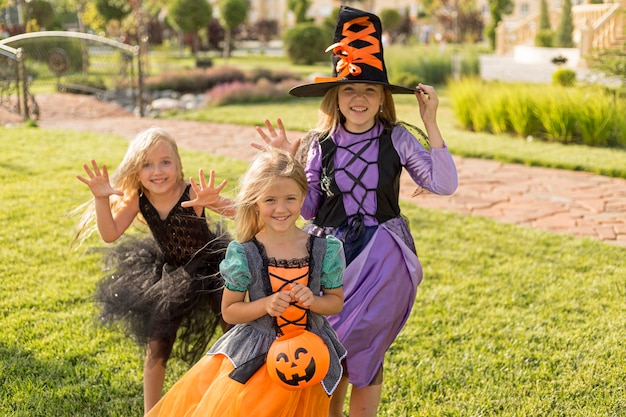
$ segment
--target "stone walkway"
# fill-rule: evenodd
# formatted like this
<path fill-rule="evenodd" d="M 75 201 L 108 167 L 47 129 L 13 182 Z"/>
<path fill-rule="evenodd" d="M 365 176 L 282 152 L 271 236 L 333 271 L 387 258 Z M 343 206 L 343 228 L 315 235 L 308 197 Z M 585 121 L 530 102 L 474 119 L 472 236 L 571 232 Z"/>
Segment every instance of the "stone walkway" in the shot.
<path fill-rule="evenodd" d="M 568 233 L 578 237 L 588 237 L 626 247 L 626 180 L 606 177 L 581 172 L 531 167 L 515 164 L 506 164 L 489 160 L 455 157 L 459 175 L 459 188 L 453 196 L 437 196 L 424 193 L 412 198 L 415 186 L 407 176 L 403 177 L 402 198 L 422 207 L 453 211 L 468 215 L 488 217 L 502 222 L 543 229 L 559 233 Z M 66 105 L 59 105 L 53 96 L 37 96 L 42 112 L 38 123 L 41 128 L 53 128 L 116 134 L 130 139 L 143 129 L 157 125 L 172 133 L 181 147 L 213 153 L 249 161 L 257 152 L 249 144 L 259 140 L 254 128 L 201 122 L 159 119 L 137 118 L 119 109 L 111 108 L 109 104 L 93 102 L 85 96 L 78 96 Z M 288 132 L 288 137 L 297 138 L 303 132 Z M 89 109 L 90 114 L 84 114 L 84 109 Z"/>

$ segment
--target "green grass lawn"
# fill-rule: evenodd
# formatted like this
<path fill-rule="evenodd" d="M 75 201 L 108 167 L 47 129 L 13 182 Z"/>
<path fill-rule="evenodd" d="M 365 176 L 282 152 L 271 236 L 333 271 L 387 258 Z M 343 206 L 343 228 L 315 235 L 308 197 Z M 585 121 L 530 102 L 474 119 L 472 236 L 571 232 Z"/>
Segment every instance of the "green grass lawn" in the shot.
<path fill-rule="evenodd" d="M 380 416 L 620 416 L 626 414 L 626 358 L 622 340 L 626 326 L 626 250 L 616 246 L 447 212 L 427 210 L 405 202 L 403 209 L 410 222 L 425 273 L 411 318 L 388 354 Z M 99 327 L 91 298 L 101 271 L 102 244 L 95 236 L 75 251 L 69 248 L 77 218 L 68 216 L 68 212 L 91 197 L 87 187 L 75 179 L 83 163 L 94 157 L 114 168 L 121 159 L 129 142 L 118 136 L 0 127 L 0 204 L 3 229 L 0 239 L 0 312 L 0 415 L 21 417 L 48 416 L 137 416 L 142 414 L 142 351 L 117 330 Z M 187 175 L 207 166 L 229 180 L 229 193 L 246 164 L 213 155 L 182 150 Z M 188 369 L 181 362 L 171 361 L 166 383 L 168 387 Z"/>

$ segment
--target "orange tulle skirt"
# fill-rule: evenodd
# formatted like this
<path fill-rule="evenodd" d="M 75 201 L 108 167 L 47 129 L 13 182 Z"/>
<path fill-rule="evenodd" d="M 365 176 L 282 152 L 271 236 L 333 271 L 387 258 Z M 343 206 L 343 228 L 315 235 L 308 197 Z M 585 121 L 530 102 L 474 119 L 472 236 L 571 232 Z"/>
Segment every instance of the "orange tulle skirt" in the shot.
<path fill-rule="evenodd" d="M 233 369 L 232 362 L 222 354 L 205 356 L 178 381 L 146 416 L 151 417 L 238 417 L 242 416 L 269 417 L 326 417 L 328 413 L 330 398 L 325 392 L 321 384 L 299 391 L 286 390 L 275 384 L 270 377 L 264 365 L 243 385 L 227 376 Z"/>

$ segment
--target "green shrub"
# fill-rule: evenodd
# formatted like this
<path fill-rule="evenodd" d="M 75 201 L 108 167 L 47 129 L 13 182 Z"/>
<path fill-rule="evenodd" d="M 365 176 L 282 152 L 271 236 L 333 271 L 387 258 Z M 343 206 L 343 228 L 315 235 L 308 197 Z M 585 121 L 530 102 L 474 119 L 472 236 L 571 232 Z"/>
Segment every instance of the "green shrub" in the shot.
<path fill-rule="evenodd" d="M 461 76 L 472 76 L 480 74 L 480 63 L 479 54 L 477 50 L 469 49 L 462 54 L 461 65 Z"/>
<path fill-rule="evenodd" d="M 295 80 L 285 80 L 279 83 L 263 78 L 255 82 L 249 81 L 245 82 L 236 81 L 238 82 L 220 84 L 206 93 L 206 102 L 213 106 L 220 106 L 232 104 L 244 104 L 278 102 L 288 100 L 292 97 L 288 93 L 289 89 L 300 83 Z"/>
<path fill-rule="evenodd" d="M 476 130 L 473 121 L 472 109 L 480 102 L 480 87 L 482 80 L 468 77 L 457 81 L 450 81 L 448 84 L 448 90 L 451 100 L 451 104 L 456 117 L 460 125 L 464 128 L 470 130 Z"/>
<path fill-rule="evenodd" d="M 148 90 L 172 90 L 185 93 L 204 92 L 219 84 L 245 80 L 245 76 L 244 72 L 234 67 L 221 66 L 208 69 L 194 69 L 182 72 L 182 71 L 162 73 L 158 75 L 147 77 L 145 81 L 145 85 Z"/>
<path fill-rule="evenodd" d="M 105 82 L 101 77 L 95 76 L 84 76 L 80 74 L 74 74 L 63 78 L 61 82 L 57 85 L 57 89 L 64 93 L 81 94 L 93 94 L 99 91 L 106 91 L 107 87 Z"/>
<path fill-rule="evenodd" d="M 566 143 L 574 143 L 575 131 L 576 126 L 579 115 L 579 104 L 572 100 L 568 90 L 563 88 L 557 88 L 556 90 L 552 89 L 549 91 L 543 90 L 543 94 L 538 94 L 537 97 L 541 96 L 537 103 L 538 110 L 537 115 L 541 123 L 547 139 L 557 142 Z"/>
<path fill-rule="evenodd" d="M 458 81 L 450 81 L 447 89 L 455 116 L 463 128 L 494 133 L 511 132 L 523 137 L 531 136 L 565 144 L 583 144 L 591 146 L 626 148 L 626 120 L 621 115 L 626 113 L 626 102 L 607 91 L 602 87 L 588 86 L 584 89 L 575 89 L 550 85 L 506 84 L 498 82 L 486 82 L 476 78 L 467 77 Z"/>
<path fill-rule="evenodd" d="M 484 100 L 483 101 L 484 113 L 485 111 L 489 125 L 489 130 L 495 134 L 501 134 L 508 131 L 509 124 L 507 108 L 510 106 L 510 101 L 508 91 L 502 88 L 495 91 Z"/>
<path fill-rule="evenodd" d="M 609 146 L 612 146 L 622 148 L 626 148 L 626 118 L 618 116 L 626 113 L 626 102 L 622 101 L 617 105 L 615 115 L 616 115 L 612 133 L 609 139 Z"/>
<path fill-rule="evenodd" d="M 558 68 L 552 75 L 552 80 L 555 85 L 569 87 L 574 86 L 576 82 L 576 72 L 573 70 L 565 68 Z"/>
<path fill-rule="evenodd" d="M 290 80 L 300 80 L 301 76 L 298 74 L 283 70 L 274 71 L 263 68 L 255 68 L 245 72 L 235 67 L 225 66 L 219 66 L 207 69 L 192 69 L 184 71 L 168 72 L 153 76 L 147 77 L 145 81 L 146 88 L 153 91 L 166 90 L 173 90 L 178 92 L 191 93 L 203 93 L 217 86 L 224 84 L 240 83 L 247 82 L 256 83 L 260 80 L 264 79 L 274 83 L 279 83 Z"/>
<path fill-rule="evenodd" d="M 519 86 L 511 86 L 510 95 L 510 102 L 506 109 L 508 119 L 510 126 L 514 133 L 524 138 L 531 136 L 535 136 L 539 135 L 541 124 L 538 118 L 534 99 L 535 89 L 525 85 Z"/>
<path fill-rule="evenodd" d="M 254 68 L 246 74 L 246 80 L 254 82 L 264 79 L 277 83 L 284 81 L 291 80 L 297 80 L 301 79 L 301 76 L 295 73 L 290 72 L 286 70 L 280 71 L 275 71 L 265 68 Z"/>
<path fill-rule="evenodd" d="M 329 41 L 330 37 L 326 35 L 323 29 L 312 23 L 301 23 L 286 31 L 283 37 L 284 47 L 286 52 L 292 63 L 299 65 L 312 65 L 316 63 L 330 60 L 328 53 L 324 52 L 329 45 Z"/>
<path fill-rule="evenodd" d="M 406 46 L 398 44 L 394 44 L 385 49 L 385 63 L 391 79 L 401 78 L 401 74 L 405 73 L 412 74 L 425 84 L 438 85 L 442 85 L 451 77 L 452 71 L 452 57 L 455 52 L 451 49 L 442 50 L 438 48 L 429 48 L 419 45 Z M 479 59 L 478 49 L 471 47 L 467 47 L 461 52 L 457 52 L 460 56 L 460 63 L 461 75 L 468 76 L 478 75 L 479 71 Z"/>
<path fill-rule="evenodd" d="M 596 146 L 608 146 L 615 122 L 617 122 L 616 106 L 604 97 L 596 94 L 587 94 L 584 100 L 579 107 L 581 111 L 578 118 L 578 130 L 585 145 Z"/>
<path fill-rule="evenodd" d="M 537 32 L 534 42 L 535 46 L 540 47 L 553 47 L 555 34 L 553 30 L 549 29 L 544 29 Z"/>

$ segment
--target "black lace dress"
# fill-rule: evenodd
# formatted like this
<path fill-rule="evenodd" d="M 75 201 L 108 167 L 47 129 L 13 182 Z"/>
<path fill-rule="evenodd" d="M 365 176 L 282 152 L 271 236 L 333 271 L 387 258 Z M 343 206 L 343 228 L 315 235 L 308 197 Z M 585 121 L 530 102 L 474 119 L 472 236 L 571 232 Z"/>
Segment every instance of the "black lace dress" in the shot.
<path fill-rule="evenodd" d="M 173 354 L 189 363 L 194 363 L 206 352 L 208 345 L 221 321 L 221 299 L 223 287 L 223 280 L 219 273 L 219 263 L 223 260 L 230 238 L 223 234 L 217 234 L 210 229 L 204 215 L 198 218 L 193 208 L 182 208 L 179 203 L 189 200 L 189 184 L 179 201 L 163 221 L 157 211 L 144 195 L 140 197 L 140 210 L 153 235 L 140 237 L 126 236 L 108 252 L 104 259 L 107 276 L 100 281 L 97 287 L 95 298 L 101 306 L 100 319 L 104 324 L 116 323 L 124 327 L 129 336 L 144 347 L 151 339 L 162 343 L 155 355 L 166 360 Z"/>

